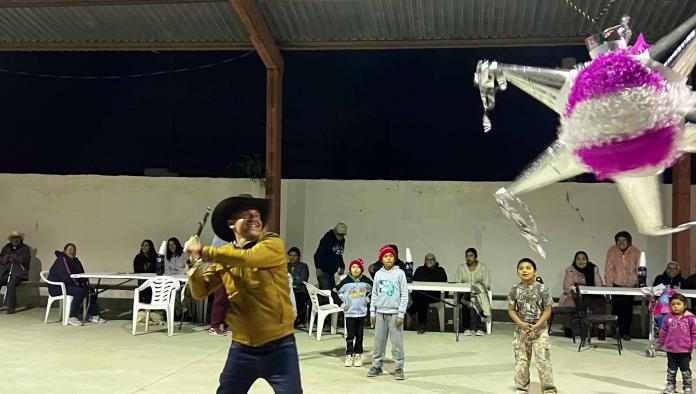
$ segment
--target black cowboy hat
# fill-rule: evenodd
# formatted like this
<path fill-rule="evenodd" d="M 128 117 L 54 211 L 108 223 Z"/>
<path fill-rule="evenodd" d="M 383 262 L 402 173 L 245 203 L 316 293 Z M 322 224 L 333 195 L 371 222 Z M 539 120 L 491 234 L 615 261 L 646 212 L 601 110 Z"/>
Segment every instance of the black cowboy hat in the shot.
<path fill-rule="evenodd" d="M 212 214 L 211 223 L 214 233 L 224 241 L 231 242 L 235 239 L 234 231 L 229 227 L 228 220 L 234 219 L 234 215 L 245 209 L 255 209 L 259 211 L 261 216 L 261 220 L 265 226 L 268 215 L 270 200 L 263 198 L 255 198 L 249 194 L 241 194 L 237 196 L 227 198 L 218 203 Z"/>

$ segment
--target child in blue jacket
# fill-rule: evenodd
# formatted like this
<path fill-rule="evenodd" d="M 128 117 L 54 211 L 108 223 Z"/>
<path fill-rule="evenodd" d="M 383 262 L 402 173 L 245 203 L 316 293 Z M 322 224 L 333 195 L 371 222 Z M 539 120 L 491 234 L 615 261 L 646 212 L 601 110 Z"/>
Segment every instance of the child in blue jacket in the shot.
<path fill-rule="evenodd" d="M 337 304 L 343 307 L 346 319 L 346 326 L 347 334 L 345 366 L 349 367 L 353 366 L 362 367 L 363 339 L 364 326 L 368 308 L 369 298 L 372 288 L 372 281 L 364 275 L 364 263 L 362 259 L 355 259 L 350 262 L 348 269 L 348 275 L 334 288 L 333 297 Z"/>

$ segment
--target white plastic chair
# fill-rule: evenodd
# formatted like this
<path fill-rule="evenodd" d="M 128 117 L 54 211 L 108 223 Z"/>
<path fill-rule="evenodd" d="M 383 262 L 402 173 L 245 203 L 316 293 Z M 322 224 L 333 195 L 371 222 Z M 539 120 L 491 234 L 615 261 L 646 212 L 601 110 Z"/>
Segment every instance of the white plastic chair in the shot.
<path fill-rule="evenodd" d="M 304 282 L 311 300 L 312 308 L 308 332 L 311 337 L 315 318 L 317 318 L 317 340 L 320 341 L 321 339 L 323 329 L 324 321 L 327 316 L 331 316 L 331 334 L 336 334 L 338 318 L 338 313 L 344 312 L 342 308 L 334 303 L 329 290 L 321 290 L 314 286 L 306 282 Z M 319 302 L 318 296 L 323 296 L 329 298 L 329 304 L 320 305 Z"/>
<path fill-rule="evenodd" d="M 45 315 L 44 324 L 47 324 L 47 320 L 49 315 L 51 306 L 54 301 L 59 301 L 61 310 L 61 319 L 62 325 L 67 325 L 67 320 L 68 322 L 73 297 L 67 294 L 65 284 L 61 282 L 50 281 L 47 279 L 48 271 L 40 271 L 40 277 L 42 281 L 50 285 L 60 286 L 61 291 L 61 295 L 57 296 L 51 296 L 49 293 Z M 86 304 L 87 300 L 84 300 L 82 305 L 83 309 L 83 316 L 86 316 Z"/>
<path fill-rule="evenodd" d="M 145 333 L 149 328 L 149 315 L 151 310 L 165 310 L 167 322 L 168 336 L 173 336 L 174 320 L 175 295 L 180 286 L 180 282 L 175 278 L 167 276 L 158 276 L 147 280 L 134 291 L 132 331 L 132 335 L 135 335 L 136 331 L 138 313 L 141 309 L 146 310 L 145 323 Z M 140 303 L 139 298 L 140 292 L 148 288 L 152 288 L 152 297 L 150 303 Z"/>

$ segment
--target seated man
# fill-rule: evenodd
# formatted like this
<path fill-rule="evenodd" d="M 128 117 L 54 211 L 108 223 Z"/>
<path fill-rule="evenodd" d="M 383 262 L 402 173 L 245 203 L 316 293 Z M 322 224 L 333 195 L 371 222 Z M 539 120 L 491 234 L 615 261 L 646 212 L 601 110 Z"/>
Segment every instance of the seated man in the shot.
<path fill-rule="evenodd" d="M 664 273 L 657 275 L 653 283 L 653 287 L 662 284 L 671 288 L 681 288 L 686 280 L 681 276 L 680 268 L 677 262 L 671 261 L 667 264 Z"/>
<path fill-rule="evenodd" d="M 377 261 L 369 266 L 368 269 L 370 276 L 374 279 L 375 274 L 383 267 L 383 263 L 381 261 Z M 406 272 L 406 265 L 398 256 L 399 251 L 397 246 L 392 244 L 393 245 L 388 245 L 395 251 L 396 255 L 397 253 L 395 265 L 401 269 L 402 271 Z"/>
<path fill-rule="evenodd" d="M 15 313 L 16 303 L 16 288 L 20 282 L 28 279 L 28 275 L 31 257 L 30 248 L 23 243 L 24 234 L 16 230 L 11 232 L 8 237 L 9 243 L 3 247 L 0 253 L 0 287 L 7 286 L 5 305 L 7 307 L 6 314 L 11 314 Z"/>
<path fill-rule="evenodd" d="M 56 282 L 63 282 L 65 285 L 67 295 L 73 296 L 68 322 L 69 325 L 81 325 L 82 321 L 78 317 L 78 312 L 86 294 L 90 294 L 91 298 L 89 302 L 88 312 L 91 317 L 89 321 L 93 323 L 101 324 L 107 322 L 99 316 L 96 293 L 91 290 L 86 279 L 76 279 L 71 277 L 72 274 L 84 273 L 83 267 L 76 255 L 76 246 L 69 242 L 64 248 L 63 252 L 59 251 L 55 251 L 56 259 L 49 271 L 48 280 Z M 49 284 L 48 288 L 50 296 L 57 296 L 61 295 L 61 290 L 59 286 Z"/>
<path fill-rule="evenodd" d="M 434 291 L 425 292 L 417 291 L 412 291 L 411 296 L 413 302 L 407 311 L 409 315 L 417 313 L 418 317 L 418 334 L 422 334 L 426 332 L 427 315 L 429 304 L 440 302 L 440 292 Z M 444 268 L 440 266 L 434 254 L 429 253 L 425 256 L 424 265 L 417 268 L 413 277 L 414 281 L 435 282 L 447 282 L 447 276 Z"/>
<path fill-rule="evenodd" d="M 288 271 L 292 278 L 292 292 L 295 299 L 296 317 L 294 326 L 296 327 L 305 320 L 306 310 L 306 305 L 310 299 L 306 288 L 303 282 L 308 282 L 309 278 L 309 269 L 307 264 L 301 261 L 301 253 L 298 247 L 291 247 L 288 252 Z"/>

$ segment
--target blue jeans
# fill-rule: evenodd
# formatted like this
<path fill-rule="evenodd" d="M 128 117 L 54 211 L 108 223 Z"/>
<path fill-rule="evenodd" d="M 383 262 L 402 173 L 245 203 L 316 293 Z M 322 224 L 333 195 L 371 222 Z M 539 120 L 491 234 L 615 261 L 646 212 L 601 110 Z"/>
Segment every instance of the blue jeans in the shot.
<path fill-rule="evenodd" d="M 298 354 L 294 334 L 284 337 L 257 347 L 244 345 L 233 341 L 229 351 L 227 360 L 220 377 L 220 384 L 217 390 L 217 394 L 227 394 L 246 393 L 254 382 L 259 378 L 265 379 L 272 387 L 275 393 L 292 394 L 302 394 Z"/>
<path fill-rule="evenodd" d="M 99 312 L 97 302 L 97 295 L 92 291 L 85 287 L 66 285 L 66 293 L 73 297 L 70 312 L 70 317 L 77 317 L 79 309 L 87 292 L 90 291 L 91 298 L 88 310 L 89 316 L 95 316 L 99 315 Z"/>
<path fill-rule="evenodd" d="M 323 271 L 322 272 L 319 276 L 318 274 L 317 278 L 319 283 L 319 288 L 322 290 L 331 290 L 336 286 L 335 279 L 335 273 L 330 273 Z"/>

